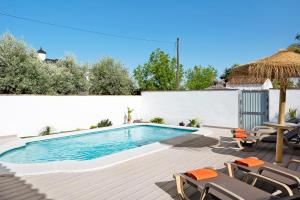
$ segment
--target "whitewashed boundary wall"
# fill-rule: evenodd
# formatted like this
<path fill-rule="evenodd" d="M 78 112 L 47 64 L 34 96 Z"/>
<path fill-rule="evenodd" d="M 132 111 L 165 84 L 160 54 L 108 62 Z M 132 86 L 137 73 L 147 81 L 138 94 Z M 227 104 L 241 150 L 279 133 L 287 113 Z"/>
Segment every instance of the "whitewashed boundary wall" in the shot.
<path fill-rule="evenodd" d="M 124 116 L 128 107 L 135 109 L 134 110 L 133 117 L 138 119 L 140 114 L 141 96 L 8 96 L 0 95 L 0 136 L 7 135 L 16 134 L 19 136 L 24 136 L 37 135 L 44 126 L 51 126 L 57 131 L 73 130 L 79 128 L 88 128 L 92 125 L 97 124 L 100 120 L 108 118 L 115 124 L 122 124 L 124 121 Z"/>
<path fill-rule="evenodd" d="M 161 117 L 165 119 L 167 123 L 177 125 L 182 121 L 187 123 L 189 119 L 196 118 L 203 122 L 204 125 L 227 127 L 238 127 L 238 90 L 203 90 L 199 91 L 186 91 L 154 92 L 142 92 L 142 117 L 145 119 L 149 119 L 155 117 Z"/>
<path fill-rule="evenodd" d="M 128 107 L 133 108 L 133 119 L 141 119 L 148 120 L 155 117 L 163 117 L 168 124 L 175 125 L 182 121 L 187 124 L 189 119 L 196 118 L 200 119 L 204 125 L 226 127 L 239 127 L 239 90 L 202 90 L 200 91 L 174 91 L 152 92 L 143 92 L 141 96 L 43 96 L 23 95 L 19 96 L 15 95 L 0 95 L 0 136 L 16 134 L 23 137 L 36 135 L 46 126 L 51 126 L 57 131 L 61 131 L 74 130 L 78 128 L 86 129 L 92 125 L 96 125 L 100 120 L 108 118 L 116 125 L 124 123 L 124 116 Z M 276 121 L 278 114 L 279 91 L 272 88 L 269 92 L 269 117 L 271 121 Z M 291 108 L 297 108 L 297 114 L 300 119 L 300 90 L 287 90 L 287 96 L 286 113 Z"/>
<path fill-rule="evenodd" d="M 297 110 L 297 117 L 300 118 L 300 90 L 296 89 L 290 89 L 292 90 L 287 90 L 286 103 L 286 117 L 288 120 L 288 112 L 289 108 L 296 108 Z M 269 117 L 270 121 L 277 121 L 278 116 L 279 104 L 279 90 L 278 90 L 273 89 L 269 90 Z"/>

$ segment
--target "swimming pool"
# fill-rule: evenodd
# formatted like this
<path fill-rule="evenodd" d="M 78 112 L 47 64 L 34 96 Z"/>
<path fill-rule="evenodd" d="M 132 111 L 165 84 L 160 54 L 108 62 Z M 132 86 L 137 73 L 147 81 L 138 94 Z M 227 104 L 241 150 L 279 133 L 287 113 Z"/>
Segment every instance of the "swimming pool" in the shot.
<path fill-rule="evenodd" d="M 7 151 L 0 155 L 0 161 L 11 163 L 16 163 L 20 164 L 27 163 L 43 163 L 55 161 L 72 160 L 76 160 L 81 161 L 86 160 L 90 160 L 141 146 L 168 139 L 180 136 L 194 132 L 197 130 L 184 129 L 147 125 L 134 125 L 132 126 L 119 128 L 82 134 L 42 140 L 38 141 L 29 142 L 24 146 Z"/>

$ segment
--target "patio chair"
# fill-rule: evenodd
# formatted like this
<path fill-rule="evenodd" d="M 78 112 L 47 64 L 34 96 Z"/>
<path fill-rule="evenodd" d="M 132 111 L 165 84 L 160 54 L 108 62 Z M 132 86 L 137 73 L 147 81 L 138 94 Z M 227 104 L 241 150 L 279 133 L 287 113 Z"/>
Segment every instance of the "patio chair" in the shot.
<path fill-rule="evenodd" d="M 188 184 L 193 187 L 197 189 L 201 194 L 201 199 L 205 199 L 209 194 L 213 196 L 213 199 L 231 199 L 236 200 L 247 199 L 251 200 L 266 199 L 275 199 L 278 197 L 292 196 L 293 194 L 289 187 L 284 184 L 261 175 L 250 172 L 245 175 L 242 181 L 233 178 L 221 172 L 217 172 L 217 176 L 201 180 L 197 180 L 193 178 L 186 173 L 173 174 L 176 181 L 177 191 L 180 198 L 187 200 L 189 199 L 185 193 L 184 188 L 184 184 Z M 256 187 L 257 180 L 263 181 L 263 182 L 268 184 L 274 186 L 275 189 L 273 193 L 270 193 Z M 249 179 L 251 181 L 249 184 Z"/>
<path fill-rule="evenodd" d="M 235 177 L 235 173 L 239 170 L 245 173 L 249 173 L 250 172 L 254 173 L 259 174 L 277 181 L 283 183 L 293 190 L 293 189 L 297 189 L 297 191 L 300 187 L 300 172 L 289 169 L 288 167 L 292 164 L 300 165 L 300 160 L 291 159 L 285 167 L 276 165 L 265 161 L 263 161 L 259 164 L 255 166 L 248 166 L 240 162 L 232 161 L 234 162 L 227 162 L 223 164 L 227 167 L 227 168 L 229 176 L 231 177 Z M 259 161 L 262 161 L 254 157 L 249 157 L 245 159 L 255 159 Z"/>

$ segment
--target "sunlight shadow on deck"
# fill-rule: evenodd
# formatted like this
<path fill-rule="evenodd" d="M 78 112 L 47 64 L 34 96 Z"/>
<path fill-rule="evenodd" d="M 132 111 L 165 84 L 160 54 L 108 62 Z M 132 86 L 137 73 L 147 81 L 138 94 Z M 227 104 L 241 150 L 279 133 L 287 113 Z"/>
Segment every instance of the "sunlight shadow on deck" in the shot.
<path fill-rule="evenodd" d="M 241 150 L 237 148 L 237 144 L 236 143 L 232 138 L 228 137 L 220 137 L 220 140 L 219 145 L 210 147 L 212 152 L 219 154 L 235 156 L 236 157 L 241 157 L 239 158 L 254 156 L 252 157 L 257 157 L 261 159 L 265 159 L 269 161 L 273 161 L 274 157 L 275 157 L 276 145 L 275 143 L 264 143 L 262 142 L 258 143 L 256 147 L 252 149 L 247 150 Z M 288 148 L 284 148 L 284 153 L 285 157 L 289 157 L 291 156 L 287 149 Z"/>
<path fill-rule="evenodd" d="M 51 199 L 47 199 L 45 194 L 41 194 L 37 189 L 33 189 L 31 184 L 25 183 L 27 182 L 23 180 L 19 177 L 18 177 L 8 169 L 2 165 L 0 163 L 0 199 L 3 200 L 7 199 L 12 200 L 17 199 L 44 200 L 49 200 Z"/>
<path fill-rule="evenodd" d="M 218 144 L 220 142 L 215 138 L 209 137 L 201 135 L 197 135 L 187 134 L 189 135 L 180 136 L 175 138 L 167 139 L 169 140 L 160 141 L 160 143 L 164 144 L 171 145 L 174 147 L 180 147 L 195 148 L 199 148 L 213 146 Z"/>
<path fill-rule="evenodd" d="M 175 180 L 170 180 L 172 181 L 164 181 L 155 183 L 155 185 L 168 194 L 171 198 L 176 200 L 180 198 L 179 197 L 177 193 L 176 184 Z M 199 192 L 194 188 L 186 184 L 184 185 L 184 189 L 187 195 L 191 195 L 188 197 L 192 200 L 199 200 L 200 198 L 200 192 Z"/>

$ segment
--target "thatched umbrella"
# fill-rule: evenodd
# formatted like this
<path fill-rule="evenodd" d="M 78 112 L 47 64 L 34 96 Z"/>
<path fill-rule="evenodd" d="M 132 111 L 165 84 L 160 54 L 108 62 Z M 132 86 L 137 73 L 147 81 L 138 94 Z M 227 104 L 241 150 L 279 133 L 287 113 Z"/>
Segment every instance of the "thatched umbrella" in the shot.
<path fill-rule="evenodd" d="M 239 79 L 243 77 L 260 80 L 262 78 L 268 78 L 272 80 L 278 80 L 280 84 L 280 90 L 279 111 L 278 124 L 285 124 L 285 114 L 286 92 L 288 78 L 296 77 L 300 77 L 300 54 L 292 51 L 287 50 L 283 50 L 271 56 L 261 59 L 254 62 L 237 67 L 232 70 L 230 79 L 234 82 L 235 79 Z M 275 161 L 281 164 L 282 160 L 283 133 L 283 129 L 278 128 L 276 150 L 276 156 Z"/>

